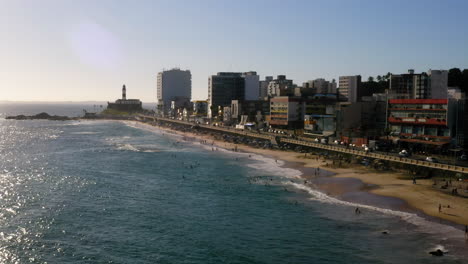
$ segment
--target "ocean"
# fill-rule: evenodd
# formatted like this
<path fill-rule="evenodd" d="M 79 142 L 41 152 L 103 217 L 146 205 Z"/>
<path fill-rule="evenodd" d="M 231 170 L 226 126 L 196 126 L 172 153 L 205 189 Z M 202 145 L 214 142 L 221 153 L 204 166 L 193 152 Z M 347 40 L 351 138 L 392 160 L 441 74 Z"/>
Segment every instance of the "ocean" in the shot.
<path fill-rule="evenodd" d="M 101 121 L 21 121 L 0 119 L 0 263 L 467 263 L 462 231 L 451 226 L 428 220 L 412 213 L 341 201 L 303 184 L 298 170 L 285 167 L 283 162 L 259 155 L 222 150 L 212 151 L 209 146 L 133 122 Z M 84 105 L 43 105 L 29 106 L 9 104 L 0 106 L 1 115 L 45 112 L 61 115 L 79 114 Z M 427 253 L 437 247 L 449 252 L 443 257 L 434 257 Z M 358 205 L 363 213 L 357 215 L 353 212 Z M 381 234 L 385 229 L 389 234 Z"/>

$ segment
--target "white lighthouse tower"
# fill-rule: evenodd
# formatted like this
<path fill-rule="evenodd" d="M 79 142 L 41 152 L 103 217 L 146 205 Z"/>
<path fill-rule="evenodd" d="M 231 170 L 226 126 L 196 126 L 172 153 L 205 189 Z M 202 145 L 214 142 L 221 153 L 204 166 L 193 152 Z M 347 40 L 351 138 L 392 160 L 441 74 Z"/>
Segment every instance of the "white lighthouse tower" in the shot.
<path fill-rule="evenodd" d="M 122 90 L 122 100 L 126 100 L 126 87 L 124 83 Z"/>

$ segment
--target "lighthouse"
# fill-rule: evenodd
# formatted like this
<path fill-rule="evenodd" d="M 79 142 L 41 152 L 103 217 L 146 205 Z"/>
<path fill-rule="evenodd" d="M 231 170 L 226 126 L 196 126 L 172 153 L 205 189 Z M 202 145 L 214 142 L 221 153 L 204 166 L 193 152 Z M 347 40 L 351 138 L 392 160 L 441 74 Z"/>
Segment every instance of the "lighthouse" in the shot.
<path fill-rule="evenodd" d="M 138 99 L 127 99 L 126 94 L 126 88 L 125 83 L 122 88 L 122 97 L 121 99 L 117 99 L 114 103 L 110 102 L 108 102 L 108 109 L 114 109 L 119 111 L 128 112 L 138 112 L 143 110 L 142 107 L 142 102 Z"/>

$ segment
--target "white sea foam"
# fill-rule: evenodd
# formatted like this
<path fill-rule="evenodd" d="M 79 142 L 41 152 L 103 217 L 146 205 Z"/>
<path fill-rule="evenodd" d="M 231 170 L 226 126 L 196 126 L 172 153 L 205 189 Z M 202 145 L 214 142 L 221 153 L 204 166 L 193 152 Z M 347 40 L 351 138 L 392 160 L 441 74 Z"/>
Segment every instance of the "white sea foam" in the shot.
<path fill-rule="evenodd" d="M 441 237 L 448 238 L 453 238 L 460 239 L 462 236 L 460 230 L 452 226 L 438 223 L 430 221 L 414 213 L 405 212 L 373 206 L 344 201 L 328 195 L 308 185 L 289 180 L 285 181 L 281 181 L 281 184 L 293 187 L 306 193 L 310 196 L 309 200 L 330 204 L 353 207 L 357 207 L 391 216 L 397 217 L 406 222 L 414 225 L 419 228 L 421 232 L 441 235 Z M 282 177 L 286 179 L 299 179 L 303 172 L 295 169 L 280 167 L 285 164 L 280 162 L 276 163 L 274 159 L 255 154 L 248 154 L 257 162 L 247 165 L 252 168 L 258 169 L 269 174 Z"/>
<path fill-rule="evenodd" d="M 73 132 L 69 134 L 84 135 L 93 135 L 101 133 L 102 132 L 94 132 L 88 131 L 85 131 L 81 132 Z"/>
<path fill-rule="evenodd" d="M 121 150 L 132 151 L 139 152 L 140 150 L 132 145 L 130 144 L 118 144 L 117 147 L 117 149 Z"/>

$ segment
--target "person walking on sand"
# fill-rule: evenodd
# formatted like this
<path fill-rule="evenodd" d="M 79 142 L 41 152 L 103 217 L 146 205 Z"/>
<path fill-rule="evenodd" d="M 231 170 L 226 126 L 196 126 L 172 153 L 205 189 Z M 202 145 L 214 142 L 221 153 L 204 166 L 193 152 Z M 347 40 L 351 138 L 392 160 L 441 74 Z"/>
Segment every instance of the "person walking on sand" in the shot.
<path fill-rule="evenodd" d="M 468 240 L 468 227 L 466 224 L 465 227 L 465 240 Z"/>
<path fill-rule="evenodd" d="M 438 208 L 439 212 L 440 213 L 441 213 L 442 207 L 440 203 Z"/>
<path fill-rule="evenodd" d="M 416 184 L 416 179 L 413 175 L 413 184 Z"/>

